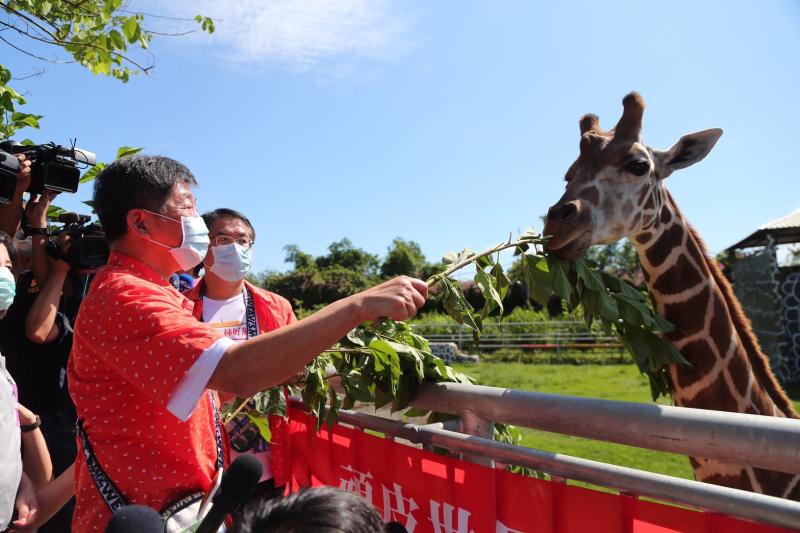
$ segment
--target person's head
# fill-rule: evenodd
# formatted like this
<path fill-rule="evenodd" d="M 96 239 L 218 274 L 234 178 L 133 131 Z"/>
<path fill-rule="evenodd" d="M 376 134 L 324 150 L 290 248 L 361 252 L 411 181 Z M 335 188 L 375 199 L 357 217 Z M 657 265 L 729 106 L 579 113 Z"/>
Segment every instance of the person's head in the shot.
<path fill-rule="evenodd" d="M 110 247 L 132 253 L 158 270 L 169 273 L 192 267 L 201 261 L 207 245 L 206 230 L 197 214 L 195 198 L 191 190 L 197 183 L 189 169 L 180 163 L 167 157 L 135 155 L 118 159 L 105 168 L 96 179 L 94 189 L 94 208 L 104 229 Z M 189 260 L 193 257 L 197 260 L 193 263 Z"/>
<path fill-rule="evenodd" d="M 14 273 L 14 267 L 16 259 L 16 250 L 13 242 L 9 235 L 4 232 L 0 231 L 0 319 L 4 318 L 14 299 L 16 288 L 16 282 Z"/>
<path fill-rule="evenodd" d="M 331 487 L 304 489 L 285 498 L 251 503 L 244 511 L 241 518 L 234 526 L 233 531 L 237 533 L 303 533 L 308 532 L 331 533 L 337 532 L 358 533 L 384 533 L 386 527 L 377 511 L 363 498 L 355 493 Z"/>
<path fill-rule="evenodd" d="M 218 278 L 228 282 L 235 282 L 243 279 L 251 267 L 252 259 L 252 248 L 255 242 L 255 231 L 250 221 L 241 213 L 232 209 L 222 208 L 202 214 L 202 218 L 209 229 L 210 248 L 204 262 L 205 270 L 212 276 L 207 276 L 206 281 L 212 283 Z"/>

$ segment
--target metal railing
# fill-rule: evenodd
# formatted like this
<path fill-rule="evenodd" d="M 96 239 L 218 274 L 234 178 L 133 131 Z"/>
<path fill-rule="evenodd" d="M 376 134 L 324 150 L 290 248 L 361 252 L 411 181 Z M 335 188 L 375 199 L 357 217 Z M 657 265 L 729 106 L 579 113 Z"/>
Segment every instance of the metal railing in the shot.
<path fill-rule="evenodd" d="M 583 321 L 549 321 L 545 322 L 502 322 L 485 324 L 481 337 L 480 347 L 488 349 L 510 348 L 552 350 L 571 349 L 621 349 L 622 347 L 617 337 L 588 329 Z M 455 342 L 460 348 L 473 343 L 472 330 L 465 326 L 419 323 L 411 326 L 431 342 Z"/>
<path fill-rule="evenodd" d="M 800 420 L 558 395 L 482 386 L 447 383 L 424 386 L 412 404 L 416 408 L 460 416 L 459 431 L 453 431 L 441 424 L 417 425 L 352 411 L 340 411 L 340 421 L 428 446 L 438 446 L 465 454 L 464 458 L 486 464 L 494 460 L 531 468 L 557 476 L 604 486 L 627 493 L 650 497 L 784 527 L 800 528 L 800 502 L 573 457 L 491 441 L 491 422 L 502 422 L 524 427 L 733 463 L 800 475 Z"/>

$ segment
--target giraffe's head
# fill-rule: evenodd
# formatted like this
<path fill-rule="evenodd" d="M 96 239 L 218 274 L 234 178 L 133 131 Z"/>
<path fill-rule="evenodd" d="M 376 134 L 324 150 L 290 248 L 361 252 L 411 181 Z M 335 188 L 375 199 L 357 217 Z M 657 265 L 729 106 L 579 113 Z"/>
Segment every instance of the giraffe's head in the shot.
<path fill-rule="evenodd" d="M 615 128 L 609 131 L 601 130 L 597 115 L 586 115 L 580 119 L 580 154 L 566 173 L 566 191 L 559 201 L 549 209 L 543 233 L 552 236 L 547 248 L 563 258 L 574 259 L 582 256 L 590 245 L 611 243 L 625 236 L 632 236 L 654 225 L 659 215 L 664 197 L 661 190 L 662 181 L 675 170 L 687 167 L 703 159 L 711 150 L 722 133 L 721 129 L 712 129 L 684 136 L 669 150 L 661 151 L 649 147 L 642 142 L 640 134 L 645 101 L 635 92 L 627 95 L 623 100 L 624 112 Z"/>

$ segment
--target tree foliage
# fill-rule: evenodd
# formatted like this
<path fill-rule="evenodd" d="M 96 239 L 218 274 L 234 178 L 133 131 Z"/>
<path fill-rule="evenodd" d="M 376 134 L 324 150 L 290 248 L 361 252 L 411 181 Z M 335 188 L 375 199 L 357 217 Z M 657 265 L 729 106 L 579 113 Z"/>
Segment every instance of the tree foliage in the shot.
<path fill-rule="evenodd" d="M 383 277 L 388 278 L 401 275 L 419 277 L 424 269 L 427 265 L 426 259 L 420 248 L 419 244 L 413 241 L 407 241 L 399 237 L 394 239 L 380 268 L 380 272 Z"/>
<path fill-rule="evenodd" d="M 77 63 L 94 74 L 106 75 L 126 83 L 134 74 L 147 73 L 154 68 L 152 55 L 147 50 L 155 35 L 181 35 L 198 30 L 212 33 L 215 29 L 213 20 L 201 15 L 183 21 L 194 26 L 188 30 L 171 33 L 157 32 L 146 25 L 155 16 L 128 10 L 122 0 L 4 0 L 0 5 L 5 18 L 0 21 L 0 46 L 27 56 L 37 63 Z M 9 69 L 0 64 L 0 138 L 10 138 L 25 127 L 38 128 L 41 115 L 21 111 L 18 107 L 26 104 L 25 96 L 9 85 L 13 78 Z"/>

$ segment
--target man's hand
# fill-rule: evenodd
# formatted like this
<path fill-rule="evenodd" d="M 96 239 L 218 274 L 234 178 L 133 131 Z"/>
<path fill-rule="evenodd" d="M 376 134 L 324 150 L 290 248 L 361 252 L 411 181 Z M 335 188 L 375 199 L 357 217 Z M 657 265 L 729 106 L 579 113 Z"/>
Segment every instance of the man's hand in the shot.
<path fill-rule="evenodd" d="M 48 224 L 47 217 L 48 208 L 53 200 L 59 192 L 47 190 L 35 197 L 32 193 L 31 196 L 25 207 L 25 214 L 29 224 L 33 228 L 46 228 Z"/>
<path fill-rule="evenodd" d="M 358 299 L 360 308 L 365 320 L 377 320 L 383 318 L 389 318 L 400 321 L 413 317 L 419 308 L 425 304 L 428 294 L 428 286 L 424 281 L 406 276 L 399 276 L 353 296 Z"/>
<path fill-rule="evenodd" d="M 19 196 L 28 189 L 31 183 L 31 161 L 27 159 L 24 154 L 16 154 L 19 161 L 19 170 L 17 174 L 17 182 L 15 190 L 15 194 Z"/>
<path fill-rule="evenodd" d="M 34 520 L 38 511 L 38 503 L 33 485 L 27 475 L 23 472 L 19 487 L 15 501 L 15 508 L 18 518 L 12 522 L 9 533 L 28 531 L 33 526 Z"/>

